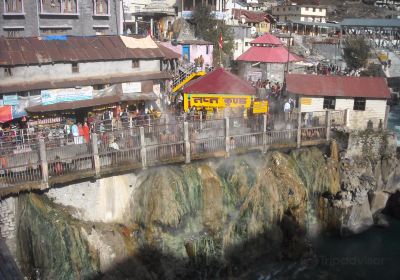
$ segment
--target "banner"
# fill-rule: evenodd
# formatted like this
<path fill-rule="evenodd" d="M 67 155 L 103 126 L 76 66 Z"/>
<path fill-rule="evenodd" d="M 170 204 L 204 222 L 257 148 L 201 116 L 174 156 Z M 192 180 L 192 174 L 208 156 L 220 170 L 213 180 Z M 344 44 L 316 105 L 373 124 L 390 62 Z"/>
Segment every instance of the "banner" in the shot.
<path fill-rule="evenodd" d="M 93 87 L 87 86 L 88 87 L 76 88 L 55 89 L 51 90 L 42 90 L 41 95 L 42 105 L 49 105 L 64 102 L 68 102 L 84 100 L 88 100 L 93 98 Z"/>
<path fill-rule="evenodd" d="M 126 83 L 122 83 L 122 87 L 123 93 L 134 93 L 141 92 L 141 82 L 128 82 Z"/>
<path fill-rule="evenodd" d="M 3 105 L 14 105 L 14 106 L 19 104 L 18 101 L 18 95 L 16 94 L 12 94 L 14 95 L 3 95 Z"/>
<path fill-rule="evenodd" d="M 2 123 L 10 121 L 17 118 L 20 118 L 27 115 L 26 111 L 22 108 L 18 106 L 12 106 L 6 105 L 8 106 L 4 106 L 0 107 L 0 123 Z"/>
<path fill-rule="evenodd" d="M 268 111 L 268 101 L 255 101 L 253 104 L 253 112 L 254 114 L 267 113 Z"/>
<path fill-rule="evenodd" d="M 203 107 L 208 108 L 236 108 L 240 107 L 245 108 L 249 108 L 251 104 L 251 96 L 245 95 L 228 95 L 206 94 L 184 94 L 184 110 L 186 111 L 193 106 L 199 108 Z"/>

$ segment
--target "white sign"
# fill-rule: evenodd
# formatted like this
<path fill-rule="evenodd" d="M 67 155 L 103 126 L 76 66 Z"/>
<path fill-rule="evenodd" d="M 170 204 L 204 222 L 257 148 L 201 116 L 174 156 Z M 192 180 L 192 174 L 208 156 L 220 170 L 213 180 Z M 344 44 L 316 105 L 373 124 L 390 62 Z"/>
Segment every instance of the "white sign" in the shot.
<path fill-rule="evenodd" d="M 126 83 L 122 83 L 122 87 L 123 93 L 132 93 L 141 92 L 141 82 L 128 82 Z"/>
<path fill-rule="evenodd" d="M 79 89 L 73 88 L 58 89 L 50 90 L 42 90 L 41 93 L 42 105 L 47 105 L 59 103 L 64 102 L 68 102 L 84 100 L 88 100 L 93 98 L 93 87 L 89 86 L 86 87 L 78 88 Z"/>
<path fill-rule="evenodd" d="M 153 91 L 159 98 L 160 96 L 161 91 L 160 87 L 160 84 L 154 84 L 153 87 Z"/>

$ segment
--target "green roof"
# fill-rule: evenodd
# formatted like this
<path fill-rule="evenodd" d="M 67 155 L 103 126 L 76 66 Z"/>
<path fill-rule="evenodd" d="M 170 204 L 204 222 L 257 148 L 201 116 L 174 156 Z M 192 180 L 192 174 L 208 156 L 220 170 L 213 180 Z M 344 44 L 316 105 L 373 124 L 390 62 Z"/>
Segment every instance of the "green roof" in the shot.
<path fill-rule="evenodd" d="M 400 28 L 400 19 L 371 19 L 347 18 L 349 19 L 344 19 L 340 24 L 340 25 L 345 26 L 351 26 L 355 27 L 355 26 L 376 27 L 395 27 Z"/>

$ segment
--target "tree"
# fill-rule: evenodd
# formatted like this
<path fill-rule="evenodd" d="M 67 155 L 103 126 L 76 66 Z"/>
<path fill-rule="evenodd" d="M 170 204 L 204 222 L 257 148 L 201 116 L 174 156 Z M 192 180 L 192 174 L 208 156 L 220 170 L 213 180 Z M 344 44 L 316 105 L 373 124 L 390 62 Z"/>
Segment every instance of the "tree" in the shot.
<path fill-rule="evenodd" d="M 214 47 L 213 56 L 214 65 L 218 65 L 221 64 L 226 56 L 231 56 L 233 49 L 234 44 L 232 30 L 223 21 L 215 19 L 215 18 L 211 13 L 210 7 L 201 5 L 196 7 L 194 11 L 192 20 L 195 26 L 195 33 L 196 37 L 202 39 L 206 41 L 212 42 Z M 221 34 L 222 34 L 223 42 L 222 52 L 220 56 L 219 46 L 218 42 Z M 220 57 L 223 57 L 221 62 Z"/>
<path fill-rule="evenodd" d="M 366 65 L 370 50 L 370 47 L 368 43 L 364 38 L 360 37 L 349 37 L 345 40 L 344 55 L 344 60 L 346 61 L 347 67 L 351 70 L 356 70 L 365 66 Z"/>

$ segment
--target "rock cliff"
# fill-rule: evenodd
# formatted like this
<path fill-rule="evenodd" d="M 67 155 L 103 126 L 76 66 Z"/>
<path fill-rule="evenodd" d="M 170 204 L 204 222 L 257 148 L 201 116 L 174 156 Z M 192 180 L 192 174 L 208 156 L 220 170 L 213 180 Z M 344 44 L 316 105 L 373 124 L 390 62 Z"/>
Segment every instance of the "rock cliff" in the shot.
<path fill-rule="evenodd" d="M 334 231 L 345 235 L 359 233 L 374 224 L 374 216 L 384 208 L 387 199 L 399 186 L 399 165 L 394 153 L 391 134 L 338 135 L 329 147 L 299 149 L 286 153 L 275 151 L 265 154 L 251 154 L 182 165 L 151 168 L 134 175 L 130 174 L 101 179 L 94 183 L 87 182 L 52 190 L 48 193 L 23 195 L 19 202 L 18 233 L 20 258 L 26 272 L 34 273 L 35 267 L 45 279 L 80 279 L 102 277 L 106 279 L 119 279 L 129 277 L 136 279 L 174 279 L 191 277 L 195 279 L 211 275 L 215 278 L 240 274 L 238 267 L 244 268 L 259 258 L 271 260 L 294 259 L 311 256 L 308 239 L 324 231 Z M 89 195 L 111 211 L 99 211 L 95 203 L 85 209 L 85 199 L 90 200 Z M 72 201 L 66 199 L 66 193 L 76 190 L 82 202 L 77 203 L 78 196 Z"/>

